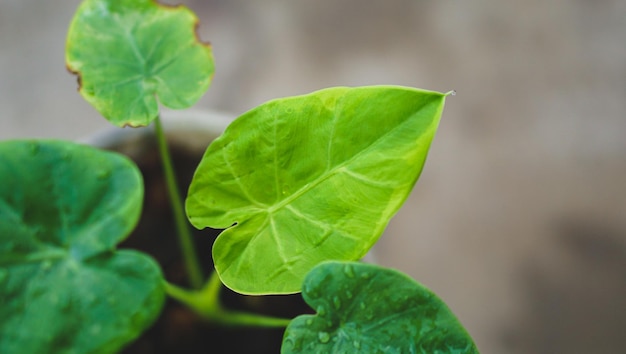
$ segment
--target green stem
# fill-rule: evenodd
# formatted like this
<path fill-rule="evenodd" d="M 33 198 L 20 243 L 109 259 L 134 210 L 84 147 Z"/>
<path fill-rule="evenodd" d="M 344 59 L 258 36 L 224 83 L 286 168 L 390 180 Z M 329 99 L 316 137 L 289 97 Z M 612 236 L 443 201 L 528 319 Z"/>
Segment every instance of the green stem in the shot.
<path fill-rule="evenodd" d="M 278 318 L 251 313 L 228 310 L 222 306 L 219 299 L 219 295 L 222 285 L 221 281 L 214 271 L 209 280 L 203 289 L 199 291 L 186 290 L 166 282 L 165 285 L 166 293 L 173 298 L 183 303 L 208 320 L 226 326 L 247 326 L 277 328 L 285 328 L 289 323 L 291 319 Z"/>
<path fill-rule="evenodd" d="M 155 120 L 155 129 L 168 191 L 180 245 L 184 259 L 186 268 L 191 286 L 195 289 L 202 288 L 203 278 L 202 271 L 198 261 L 196 252 L 182 204 L 182 200 L 179 192 L 169 151 L 159 115 Z"/>

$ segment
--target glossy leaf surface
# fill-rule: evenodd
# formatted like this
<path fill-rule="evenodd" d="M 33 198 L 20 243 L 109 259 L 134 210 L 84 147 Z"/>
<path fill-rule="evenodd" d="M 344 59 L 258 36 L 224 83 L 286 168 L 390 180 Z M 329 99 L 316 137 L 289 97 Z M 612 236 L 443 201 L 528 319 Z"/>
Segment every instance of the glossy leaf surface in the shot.
<path fill-rule="evenodd" d="M 168 7 L 151 0 L 86 0 L 79 7 L 70 25 L 66 48 L 66 59 L 68 68 L 79 76 L 81 95 L 112 123 L 119 126 L 146 126 L 158 115 L 157 97 L 164 106 L 176 109 L 188 108 L 194 104 L 208 88 L 214 69 L 211 47 L 198 41 L 195 30 L 198 21 L 193 12 L 183 6 Z"/>
<path fill-rule="evenodd" d="M 303 298 L 318 313 L 314 315 L 302 315 L 291 321 L 285 332 L 281 353 L 285 354 L 306 353 L 441 353 L 478 353 L 473 341 L 446 305 L 433 293 L 407 276 L 397 271 L 368 264 L 353 262 L 327 262 L 316 267 L 306 277 L 303 288 Z"/>
<path fill-rule="evenodd" d="M 113 353 L 148 327 L 160 312 L 164 296 L 162 275 L 158 266 L 149 256 L 133 251 L 115 251 L 116 245 L 129 234 L 138 221 L 143 199 L 143 187 L 140 173 L 131 161 L 120 155 L 97 150 L 90 147 L 62 141 L 9 141 L 0 143 L 0 271 L 0 353 Z"/>
<path fill-rule="evenodd" d="M 217 239 L 213 248 L 215 267 L 225 285 L 239 292 L 249 294 L 290 293 L 299 292 L 305 275 L 316 265 L 325 260 L 356 260 L 361 258 L 377 240 L 392 217 L 407 197 L 420 174 L 443 108 L 445 94 L 396 86 L 376 86 L 357 88 L 332 88 L 301 96 L 270 101 L 246 113 L 233 122 L 222 135 L 209 146 L 194 176 L 187 199 L 187 214 L 195 227 L 228 228 Z"/>

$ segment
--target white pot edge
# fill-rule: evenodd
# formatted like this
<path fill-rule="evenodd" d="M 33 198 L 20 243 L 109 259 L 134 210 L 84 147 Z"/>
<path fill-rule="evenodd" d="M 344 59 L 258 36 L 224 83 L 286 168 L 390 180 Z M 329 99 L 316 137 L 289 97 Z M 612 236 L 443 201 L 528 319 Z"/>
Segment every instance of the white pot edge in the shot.
<path fill-rule="evenodd" d="M 188 138 L 177 138 L 179 142 L 197 148 L 199 144 L 204 144 L 205 149 L 211 141 L 219 136 L 236 117 L 232 114 L 211 110 L 192 109 L 188 110 L 164 110 L 160 113 L 164 131 L 169 135 L 180 136 L 185 136 Z M 84 138 L 79 140 L 82 143 L 101 148 L 116 146 L 122 143 L 142 138 L 149 134 L 153 134 L 153 125 L 145 127 L 135 128 L 129 127 L 121 128 L 113 126 Z"/>

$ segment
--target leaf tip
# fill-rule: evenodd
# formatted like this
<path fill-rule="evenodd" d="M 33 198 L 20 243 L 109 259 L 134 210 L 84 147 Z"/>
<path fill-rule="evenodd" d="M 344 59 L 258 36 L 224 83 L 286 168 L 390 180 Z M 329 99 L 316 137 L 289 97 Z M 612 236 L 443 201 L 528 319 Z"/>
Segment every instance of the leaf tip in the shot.
<path fill-rule="evenodd" d="M 453 90 L 449 91 L 446 93 L 445 92 L 445 96 L 455 96 L 456 94 L 456 90 Z"/>

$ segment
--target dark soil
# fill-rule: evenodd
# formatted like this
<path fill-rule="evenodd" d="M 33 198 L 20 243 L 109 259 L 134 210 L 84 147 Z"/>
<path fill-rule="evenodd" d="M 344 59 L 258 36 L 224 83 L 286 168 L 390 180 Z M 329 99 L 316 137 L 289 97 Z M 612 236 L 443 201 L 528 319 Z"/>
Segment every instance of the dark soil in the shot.
<path fill-rule="evenodd" d="M 124 349 L 122 353 L 135 354 L 164 353 L 279 353 L 284 329 L 236 328 L 224 328 L 201 318 L 177 302 L 168 298 L 160 316 L 153 326 L 134 342 Z M 145 200 L 141 219 L 136 229 L 120 247 L 140 250 L 154 257 L 161 266 L 166 279 L 176 285 L 187 286 L 185 269 L 180 253 L 159 156 L 155 142 L 149 139 L 148 143 L 138 158 L 132 156 L 142 172 L 145 185 Z M 223 288 L 221 296 L 223 304 L 230 308 L 286 318 L 291 318 L 303 313 L 312 313 L 299 294 L 283 296 L 244 296 Z M 180 186 L 181 196 L 185 197 L 194 172 L 202 156 L 201 152 L 192 153 L 179 147 L 170 145 L 172 157 Z M 210 274 L 213 268 L 211 253 L 211 247 L 220 230 L 207 229 L 200 231 L 190 226 L 196 243 L 197 251 L 206 275 Z"/>

